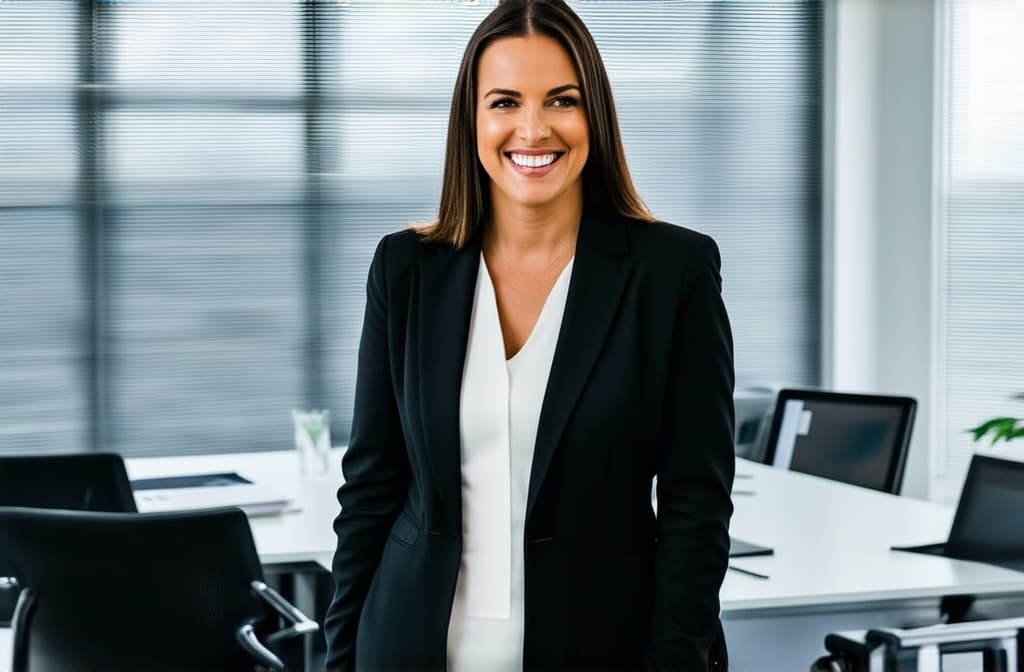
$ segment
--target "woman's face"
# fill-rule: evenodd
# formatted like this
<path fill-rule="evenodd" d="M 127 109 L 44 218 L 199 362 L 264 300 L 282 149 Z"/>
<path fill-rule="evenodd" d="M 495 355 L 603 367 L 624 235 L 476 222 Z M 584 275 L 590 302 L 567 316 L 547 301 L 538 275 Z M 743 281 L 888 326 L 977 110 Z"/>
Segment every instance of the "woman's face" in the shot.
<path fill-rule="evenodd" d="M 558 42 L 546 36 L 535 35 L 496 40 L 480 56 L 477 72 L 478 97 L 476 115 L 478 157 L 491 179 L 490 191 L 493 207 L 557 207 L 562 203 L 570 204 L 582 198 L 581 174 L 589 153 L 589 136 L 577 74 L 568 54 Z"/>

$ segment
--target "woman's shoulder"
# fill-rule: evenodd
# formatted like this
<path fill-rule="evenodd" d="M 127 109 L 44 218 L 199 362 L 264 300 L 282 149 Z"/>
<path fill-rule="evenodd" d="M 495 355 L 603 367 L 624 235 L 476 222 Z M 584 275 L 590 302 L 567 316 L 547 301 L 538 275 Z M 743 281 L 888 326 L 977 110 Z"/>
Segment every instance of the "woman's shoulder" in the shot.
<path fill-rule="evenodd" d="M 382 263 L 390 272 L 399 270 L 421 259 L 433 256 L 445 249 L 445 245 L 426 239 L 418 227 L 407 227 L 401 230 L 385 235 L 378 244 L 374 258 L 375 263 Z"/>
<path fill-rule="evenodd" d="M 623 220 L 631 248 L 646 259 L 654 261 L 663 260 L 676 266 L 687 260 L 717 259 L 719 255 L 717 244 L 711 236 L 696 230 L 662 221 L 629 220 Z"/>

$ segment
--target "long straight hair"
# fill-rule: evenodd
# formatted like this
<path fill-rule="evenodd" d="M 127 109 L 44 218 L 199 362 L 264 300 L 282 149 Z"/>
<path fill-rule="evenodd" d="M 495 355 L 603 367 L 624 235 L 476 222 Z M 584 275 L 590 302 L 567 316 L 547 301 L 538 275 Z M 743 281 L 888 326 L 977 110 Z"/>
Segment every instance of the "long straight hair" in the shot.
<path fill-rule="evenodd" d="M 656 221 L 636 192 L 626 163 L 609 79 L 593 37 L 577 14 L 561 0 L 503 0 L 480 24 L 470 39 L 463 56 L 455 84 L 449 120 L 443 180 L 437 220 L 419 229 L 424 238 L 461 248 L 483 224 L 489 209 L 489 178 L 478 159 L 476 146 L 477 68 L 481 54 L 494 40 L 540 34 L 555 39 L 568 53 L 580 80 L 582 101 L 589 132 L 589 156 L 582 172 L 585 212 L 650 221 Z"/>

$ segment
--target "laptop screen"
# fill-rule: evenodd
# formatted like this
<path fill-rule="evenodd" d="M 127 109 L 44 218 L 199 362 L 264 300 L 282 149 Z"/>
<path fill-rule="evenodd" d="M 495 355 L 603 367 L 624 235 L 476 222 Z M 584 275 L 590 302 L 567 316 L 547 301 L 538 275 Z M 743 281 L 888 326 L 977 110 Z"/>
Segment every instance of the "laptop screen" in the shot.
<path fill-rule="evenodd" d="M 1024 463 L 979 455 L 975 455 L 971 462 L 947 545 L 946 554 L 956 557 L 986 559 L 1002 557 L 1024 557 Z"/>

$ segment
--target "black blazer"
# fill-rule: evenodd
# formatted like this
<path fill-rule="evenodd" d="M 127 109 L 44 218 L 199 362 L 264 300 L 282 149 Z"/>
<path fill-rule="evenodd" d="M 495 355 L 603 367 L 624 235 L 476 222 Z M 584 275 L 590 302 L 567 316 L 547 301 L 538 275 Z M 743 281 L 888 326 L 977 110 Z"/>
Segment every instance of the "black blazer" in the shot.
<path fill-rule="evenodd" d="M 525 540 L 525 668 L 529 670 L 669 669 L 706 671 L 709 646 L 719 629 L 719 589 L 727 567 L 733 474 L 733 369 L 731 331 L 721 297 L 720 256 L 711 238 L 673 225 L 583 216 L 565 311 L 540 416 L 527 501 Z M 343 509 L 333 525 L 339 539 L 333 565 L 336 592 L 325 621 L 329 669 L 445 669 L 447 633 L 461 555 L 460 388 L 481 247 L 479 234 L 461 250 L 423 242 L 408 229 L 385 237 L 378 245 L 369 273 L 350 445 L 342 461 L 346 480 L 337 493 Z M 651 482 L 657 474 L 658 516 L 652 511 Z"/>

